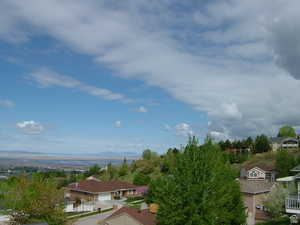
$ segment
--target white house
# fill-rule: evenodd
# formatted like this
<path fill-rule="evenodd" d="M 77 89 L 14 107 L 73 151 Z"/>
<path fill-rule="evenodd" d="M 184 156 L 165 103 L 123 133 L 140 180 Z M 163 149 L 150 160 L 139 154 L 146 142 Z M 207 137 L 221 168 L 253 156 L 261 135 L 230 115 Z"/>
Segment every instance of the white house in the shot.
<path fill-rule="evenodd" d="M 273 167 L 261 166 L 246 166 L 241 169 L 241 175 L 240 177 L 244 179 L 255 180 L 268 180 L 272 182 L 274 182 L 275 181 L 276 173 L 275 169 Z"/>
<path fill-rule="evenodd" d="M 297 138 L 293 137 L 277 137 L 275 138 L 271 138 L 272 146 L 272 150 L 275 151 L 276 151 L 281 148 L 286 148 L 284 149 L 291 148 L 298 148 L 299 146 L 299 140 Z"/>
<path fill-rule="evenodd" d="M 294 176 L 285 177 L 277 179 L 278 182 L 283 182 L 287 184 L 288 190 L 288 196 L 286 197 L 285 204 L 286 213 L 296 215 L 299 219 L 300 217 L 300 166 L 297 166 L 290 171 L 293 172 L 297 172 L 298 174 Z"/>

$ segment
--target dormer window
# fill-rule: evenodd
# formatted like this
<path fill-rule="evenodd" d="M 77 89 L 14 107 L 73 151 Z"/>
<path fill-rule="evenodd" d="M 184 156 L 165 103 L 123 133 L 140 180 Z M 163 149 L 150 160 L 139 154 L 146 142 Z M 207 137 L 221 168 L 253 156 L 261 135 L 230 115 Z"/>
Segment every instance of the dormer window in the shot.
<path fill-rule="evenodd" d="M 250 178 L 257 178 L 259 175 L 257 171 L 253 170 L 252 170 L 249 175 Z"/>
<path fill-rule="evenodd" d="M 247 178 L 250 179 L 265 179 L 266 177 L 266 172 L 257 167 L 256 167 L 254 168 L 253 168 L 247 171 Z"/>

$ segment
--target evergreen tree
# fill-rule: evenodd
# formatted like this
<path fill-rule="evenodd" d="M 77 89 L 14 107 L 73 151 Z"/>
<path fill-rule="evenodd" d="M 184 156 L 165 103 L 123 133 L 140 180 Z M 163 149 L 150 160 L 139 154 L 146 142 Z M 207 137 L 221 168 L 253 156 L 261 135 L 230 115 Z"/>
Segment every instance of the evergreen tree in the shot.
<path fill-rule="evenodd" d="M 154 202 L 160 205 L 157 217 L 159 225 L 197 225 L 201 224 L 210 225 L 228 224 L 233 225 L 239 225 L 245 223 L 245 217 L 244 208 L 239 187 L 229 164 L 224 157 L 218 146 L 209 141 L 202 146 L 198 146 L 196 139 L 191 139 L 184 151 L 178 158 L 176 167 L 171 170 L 169 175 L 165 176 L 151 184 L 147 202 Z"/>
<path fill-rule="evenodd" d="M 245 141 L 245 148 L 248 148 L 252 149 L 253 147 L 253 139 L 250 137 L 248 137 Z"/>
<path fill-rule="evenodd" d="M 129 169 L 126 158 L 124 158 L 123 163 L 119 170 L 119 176 L 121 177 L 127 175 L 129 173 Z"/>
<path fill-rule="evenodd" d="M 254 146 L 253 153 L 261 153 L 270 151 L 271 149 L 270 141 L 267 136 L 263 135 L 259 135 L 261 136 L 257 136 L 257 138 L 255 140 Z"/>
<path fill-rule="evenodd" d="M 228 138 L 225 142 L 224 146 L 225 148 L 225 150 L 233 148 L 232 147 L 232 145 L 230 140 Z"/>

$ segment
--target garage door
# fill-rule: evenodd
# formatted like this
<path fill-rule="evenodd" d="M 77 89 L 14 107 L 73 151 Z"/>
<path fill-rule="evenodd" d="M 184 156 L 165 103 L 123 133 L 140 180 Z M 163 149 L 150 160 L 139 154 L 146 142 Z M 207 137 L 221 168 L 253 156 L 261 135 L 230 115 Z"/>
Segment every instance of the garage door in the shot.
<path fill-rule="evenodd" d="M 111 193 L 103 193 L 99 194 L 98 200 L 100 201 L 111 200 Z"/>

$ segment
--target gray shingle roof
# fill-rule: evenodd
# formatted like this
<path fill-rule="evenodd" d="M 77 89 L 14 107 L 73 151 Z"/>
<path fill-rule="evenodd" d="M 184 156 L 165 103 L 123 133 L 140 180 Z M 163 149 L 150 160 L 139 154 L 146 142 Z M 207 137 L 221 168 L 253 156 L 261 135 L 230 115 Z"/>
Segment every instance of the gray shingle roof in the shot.
<path fill-rule="evenodd" d="M 298 166 L 297 166 L 290 170 L 292 172 L 300 172 L 300 165 Z"/>
<path fill-rule="evenodd" d="M 267 180 L 255 180 L 239 179 L 240 186 L 242 194 L 243 193 L 254 194 L 258 194 L 263 193 L 270 192 L 271 188 L 273 187 L 275 183 Z"/>
<path fill-rule="evenodd" d="M 292 140 L 298 141 L 298 139 L 294 137 L 272 137 L 274 138 L 270 138 L 271 142 L 276 143 L 282 143 L 283 141 Z"/>

